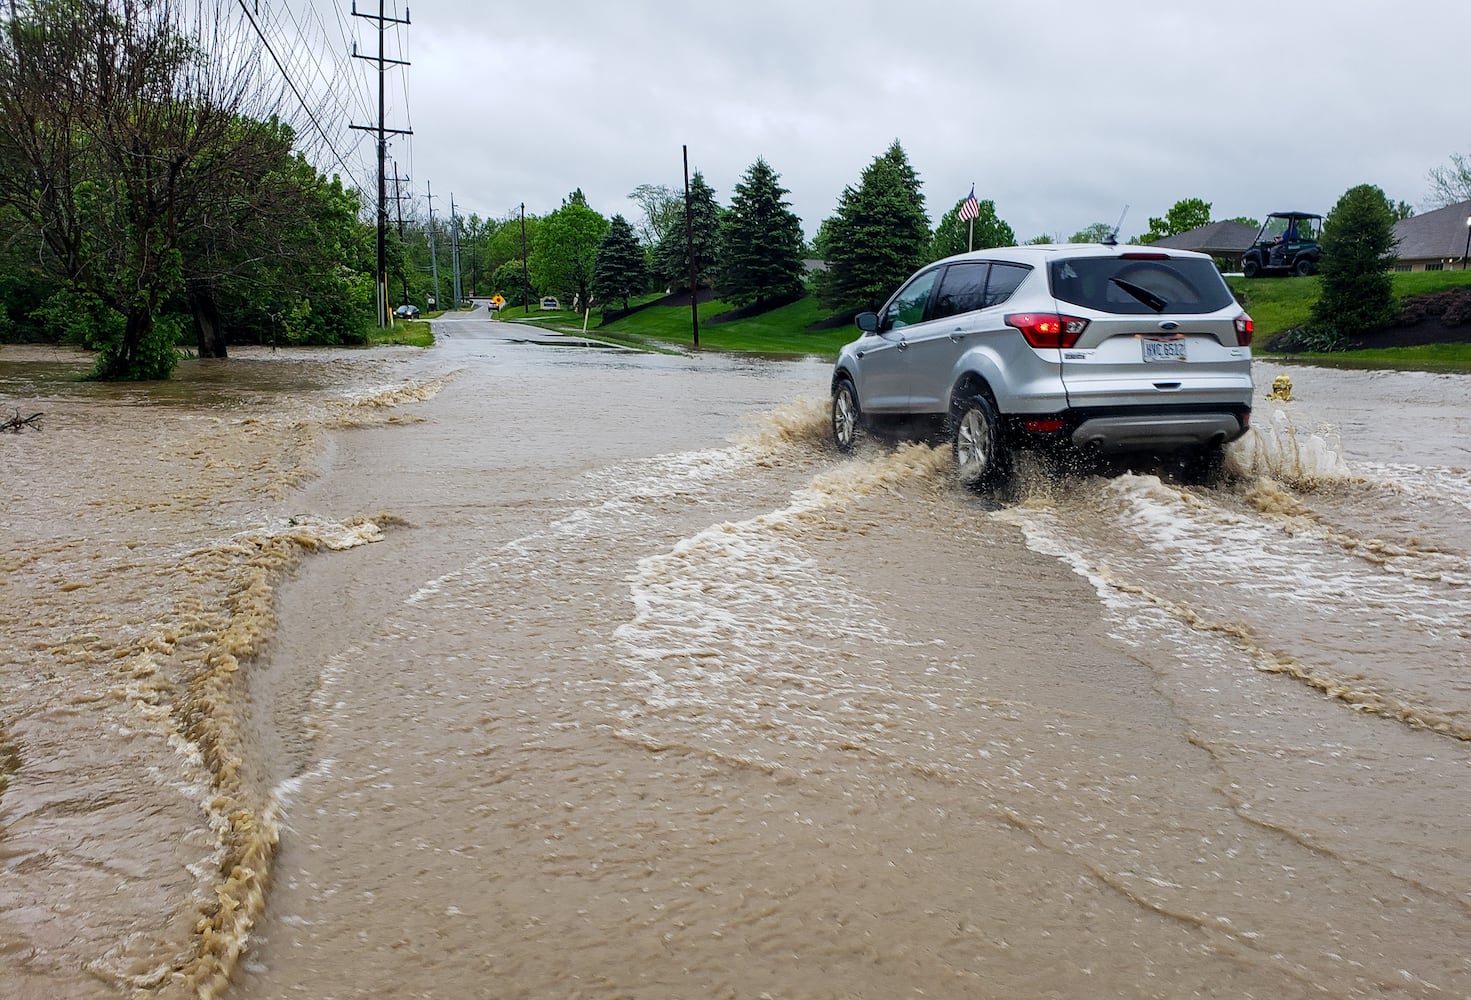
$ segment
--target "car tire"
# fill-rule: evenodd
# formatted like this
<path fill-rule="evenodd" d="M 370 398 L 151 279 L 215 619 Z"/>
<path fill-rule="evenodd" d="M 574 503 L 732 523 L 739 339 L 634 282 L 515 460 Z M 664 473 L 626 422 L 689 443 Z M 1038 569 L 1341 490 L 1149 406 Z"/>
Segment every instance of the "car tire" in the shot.
<path fill-rule="evenodd" d="M 1298 276 L 1309 276 L 1316 272 L 1316 262 L 1310 258 L 1304 257 L 1298 259 L 1294 266 L 1294 273 Z"/>
<path fill-rule="evenodd" d="M 958 401 L 951 413 L 951 442 L 957 478 L 967 488 L 982 491 L 998 488 L 1008 478 L 1011 468 L 1011 457 L 995 406 L 987 396 L 977 392 Z"/>
<path fill-rule="evenodd" d="M 833 391 L 831 414 L 831 422 L 834 444 L 840 452 L 847 453 L 851 452 L 857 447 L 863 432 L 862 416 L 855 388 L 851 379 L 844 377 L 836 381 Z"/>
<path fill-rule="evenodd" d="M 1257 276 L 1260 271 L 1260 264 L 1256 257 L 1248 257 L 1243 261 L 1242 270 L 1243 277 L 1252 278 Z"/>

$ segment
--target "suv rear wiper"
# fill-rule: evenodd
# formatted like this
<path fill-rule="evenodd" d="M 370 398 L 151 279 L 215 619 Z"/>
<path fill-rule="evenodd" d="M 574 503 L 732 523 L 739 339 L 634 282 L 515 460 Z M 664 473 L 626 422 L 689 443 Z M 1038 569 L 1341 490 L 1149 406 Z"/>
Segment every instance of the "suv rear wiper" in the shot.
<path fill-rule="evenodd" d="M 1116 277 L 1110 277 L 1110 282 L 1114 284 L 1153 310 L 1157 313 L 1162 313 L 1169 305 L 1168 301 L 1149 290 L 1126 280 Z"/>

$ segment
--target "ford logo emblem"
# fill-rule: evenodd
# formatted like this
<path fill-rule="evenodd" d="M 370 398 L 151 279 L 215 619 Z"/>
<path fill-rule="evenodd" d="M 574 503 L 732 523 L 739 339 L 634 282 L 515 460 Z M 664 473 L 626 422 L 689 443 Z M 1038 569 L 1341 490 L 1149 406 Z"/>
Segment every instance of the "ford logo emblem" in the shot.
<path fill-rule="evenodd" d="M 1179 323 L 1172 321 L 1164 321 L 1158 324 L 1161 330 L 1168 331 L 1173 331 L 1178 329 Z"/>

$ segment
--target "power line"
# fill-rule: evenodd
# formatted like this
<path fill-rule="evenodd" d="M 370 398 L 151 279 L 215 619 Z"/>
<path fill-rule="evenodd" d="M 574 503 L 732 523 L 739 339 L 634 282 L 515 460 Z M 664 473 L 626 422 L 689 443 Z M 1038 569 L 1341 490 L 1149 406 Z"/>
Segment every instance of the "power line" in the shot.
<path fill-rule="evenodd" d="M 364 88 L 353 86 L 337 86 L 335 80 L 343 74 L 341 62 L 335 66 L 333 74 L 329 76 L 315 50 L 319 47 L 316 39 L 308 39 L 306 31 L 297 15 L 289 6 L 285 6 L 286 16 L 290 19 L 295 35 L 305 43 L 299 51 L 303 62 L 311 67 L 313 77 L 317 84 L 319 99 L 330 102 L 337 114 L 344 118 L 351 119 L 357 110 L 366 115 L 369 109 Z M 349 109 L 347 97 L 356 97 L 355 107 Z M 317 24 L 325 37 L 325 28 L 318 15 Z M 343 52 L 347 51 L 348 45 L 344 44 Z"/>
<path fill-rule="evenodd" d="M 376 127 L 352 124 L 350 128 L 366 131 L 373 130 L 377 133 L 377 228 L 376 236 L 377 266 L 375 278 L 378 304 L 379 327 L 386 328 L 389 324 L 387 301 L 387 284 L 385 233 L 387 222 L 386 197 L 386 151 L 388 134 L 412 134 L 410 129 L 388 129 L 385 124 L 385 74 L 387 65 L 409 65 L 406 61 L 387 58 L 384 53 L 385 30 L 388 24 L 406 24 L 408 20 L 388 17 L 384 12 L 384 0 L 379 0 L 379 10 L 377 15 L 359 13 L 354 2 L 352 15 L 375 21 L 377 25 L 378 52 L 376 57 L 359 55 L 354 45 L 353 57 L 376 62 L 378 74 L 378 115 Z"/>
<path fill-rule="evenodd" d="M 246 17 L 288 85 L 310 120 L 348 177 L 352 180 L 355 187 L 361 190 L 362 186 L 341 156 L 309 106 L 264 34 L 244 0 L 239 0 L 240 6 Z"/>

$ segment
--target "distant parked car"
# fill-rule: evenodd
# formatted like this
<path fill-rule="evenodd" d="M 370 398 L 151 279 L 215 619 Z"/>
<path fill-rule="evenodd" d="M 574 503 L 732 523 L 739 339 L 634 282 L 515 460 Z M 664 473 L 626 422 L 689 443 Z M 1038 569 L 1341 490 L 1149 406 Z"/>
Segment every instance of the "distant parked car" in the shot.
<path fill-rule="evenodd" d="M 851 451 L 863 429 L 926 421 L 948 433 L 960 480 L 975 488 L 994 488 L 1011 475 L 1013 451 L 1024 448 L 1105 453 L 1134 452 L 1177 455 L 1191 477 L 1207 483 L 1220 474 L 1224 445 L 1246 433 L 1250 416 L 1253 320 L 1242 310 L 1209 257 L 1185 251 L 1094 244 L 997 248 L 954 257 L 923 267 L 896 292 L 881 311 L 855 317 L 862 336 L 842 349 L 832 377 L 832 427 L 837 448 Z"/>
<path fill-rule="evenodd" d="M 418 319 L 421 314 L 419 308 L 411 304 L 401 304 L 395 311 L 395 317 L 402 319 Z"/>
<path fill-rule="evenodd" d="M 540 309 L 545 310 L 561 310 L 560 301 L 555 297 L 551 296 L 547 296 L 540 299 Z"/>

